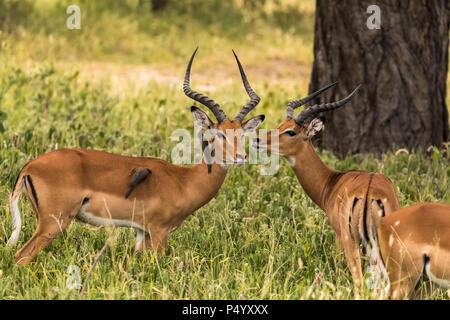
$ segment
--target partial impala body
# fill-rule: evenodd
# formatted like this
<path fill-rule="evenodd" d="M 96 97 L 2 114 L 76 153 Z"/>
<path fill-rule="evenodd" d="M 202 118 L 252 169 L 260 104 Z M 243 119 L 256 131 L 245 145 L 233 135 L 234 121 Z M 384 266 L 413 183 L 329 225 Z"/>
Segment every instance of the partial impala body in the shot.
<path fill-rule="evenodd" d="M 232 120 L 228 119 L 218 104 L 203 94 L 191 90 L 189 82 L 191 66 L 197 49 L 190 59 L 186 72 L 183 89 L 186 95 L 208 107 L 214 114 L 218 122 L 214 123 L 203 111 L 196 107 L 191 108 L 195 121 L 204 129 L 215 129 L 214 134 L 204 143 L 208 150 L 224 150 L 222 160 L 214 162 L 202 160 L 201 164 L 188 167 L 178 166 L 157 158 L 129 157 L 99 151 L 78 149 L 60 149 L 41 156 L 31 161 L 24 166 L 19 175 L 11 197 L 11 209 L 13 216 L 14 229 L 8 244 L 13 245 L 17 243 L 21 226 L 21 219 L 17 204 L 21 191 L 24 187 L 37 217 L 37 227 L 35 232 L 25 245 L 15 254 L 15 261 L 19 264 L 25 264 L 35 259 L 40 249 L 46 246 L 61 232 L 67 227 L 74 218 L 95 225 L 109 225 L 133 227 L 137 229 L 136 251 L 145 250 L 151 247 L 159 252 L 165 248 L 169 232 L 178 227 L 186 217 L 205 204 L 218 192 L 224 180 L 229 164 L 243 164 L 247 158 L 240 137 L 246 131 L 255 130 L 265 118 L 258 116 L 243 122 L 244 117 L 258 104 L 259 98 L 251 89 L 241 65 L 236 57 L 244 85 L 251 100 Z"/>
<path fill-rule="evenodd" d="M 402 299 L 410 297 L 423 274 L 432 282 L 444 288 L 450 288 L 450 205 L 427 203 L 420 203 L 399 210 L 381 219 L 378 229 L 379 248 L 383 267 L 389 279 L 389 299 Z"/>
<path fill-rule="evenodd" d="M 336 233 L 337 239 L 342 247 L 355 284 L 359 286 L 362 280 L 360 245 L 364 251 L 371 250 L 372 263 L 376 264 L 376 239 L 373 234 L 381 217 L 399 209 L 398 199 L 391 181 L 382 174 L 363 171 L 355 171 L 341 172 L 331 169 L 324 164 L 316 153 L 310 139 L 323 128 L 322 120 L 317 117 L 320 113 L 339 108 L 352 99 L 359 87 L 352 92 L 349 96 L 337 102 L 311 106 L 300 113 L 297 117 L 293 117 L 294 109 L 306 103 L 336 83 L 334 83 L 318 91 L 303 99 L 293 101 L 288 104 L 286 118 L 277 128 L 265 136 L 258 136 L 254 142 L 255 147 L 262 151 L 267 150 L 284 156 L 290 164 L 303 188 L 308 195 L 327 215 L 332 226 Z M 272 135 L 278 136 L 277 141 L 272 141 Z"/>

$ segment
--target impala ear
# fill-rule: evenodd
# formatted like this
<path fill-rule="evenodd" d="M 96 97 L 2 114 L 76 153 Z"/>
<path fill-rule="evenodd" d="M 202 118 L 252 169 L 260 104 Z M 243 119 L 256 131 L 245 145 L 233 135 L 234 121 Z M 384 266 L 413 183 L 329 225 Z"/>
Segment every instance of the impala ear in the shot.
<path fill-rule="evenodd" d="M 214 124 L 212 120 L 210 119 L 206 113 L 199 108 L 192 105 L 191 110 L 196 124 L 206 130 L 209 129 L 213 128 Z"/>
<path fill-rule="evenodd" d="M 245 133 L 246 132 L 251 132 L 256 130 L 264 120 L 265 119 L 265 115 L 258 115 L 260 116 L 256 116 L 242 123 L 242 127 Z"/>
<path fill-rule="evenodd" d="M 324 129 L 324 124 L 322 119 L 321 118 L 317 118 L 313 120 L 312 120 L 308 126 L 307 130 L 306 131 L 306 135 L 302 138 L 305 140 L 311 139 L 314 136 L 322 130 Z"/>

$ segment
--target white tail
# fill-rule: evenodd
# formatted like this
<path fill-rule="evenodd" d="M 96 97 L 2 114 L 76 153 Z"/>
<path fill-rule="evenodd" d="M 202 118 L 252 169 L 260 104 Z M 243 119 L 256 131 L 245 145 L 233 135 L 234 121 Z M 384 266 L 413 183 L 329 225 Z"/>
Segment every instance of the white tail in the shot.
<path fill-rule="evenodd" d="M 18 203 L 20 195 L 20 190 L 23 184 L 20 180 L 17 187 L 20 188 L 17 192 L 13 193 L 13 194 L 10 201 L 10 209 L 12 216 L 13 227 L 13 231 L 10 238 L 9 239 L 7 245 L 10 246 L 14 246 L 17 244 L 19 237 L 21 229 L 21 215 L 19 210 Z"/>

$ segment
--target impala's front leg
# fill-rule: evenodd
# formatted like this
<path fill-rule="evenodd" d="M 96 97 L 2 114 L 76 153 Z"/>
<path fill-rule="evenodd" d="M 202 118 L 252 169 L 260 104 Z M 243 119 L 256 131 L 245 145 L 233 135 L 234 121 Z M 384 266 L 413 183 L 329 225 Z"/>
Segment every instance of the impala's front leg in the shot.
<path fill-rule="evenodd" d="M 144 251 L 145 240 L 146 236 L 146 232 L 142 231 L 144 230 L 137 229 L 136 243 L 135 246 L 135 253 L 140 251 Z"/>
<path fill-rule="evenodd" d="M 169 232 L 167 228 L 156 226 L 149 226 L 147 233 L 143 231 L 139 230 L 138 231 L 136 242 L 135 252 L 142 251 L 146 252 L 150 249 L 154 250 L 159 253 L 165 253 L 165 249 L 167 244 L 168 234 Z"/>
<path fill-rule="evenodd" d="M 165 254 L 165 248 L 166 248 L 169 231 L 169 229 L 164 227 L 158 226 L 149 226 L 150 233 L 149 234 L 150 239 L 152 247 L 152 249 L 159 253 Z"/>

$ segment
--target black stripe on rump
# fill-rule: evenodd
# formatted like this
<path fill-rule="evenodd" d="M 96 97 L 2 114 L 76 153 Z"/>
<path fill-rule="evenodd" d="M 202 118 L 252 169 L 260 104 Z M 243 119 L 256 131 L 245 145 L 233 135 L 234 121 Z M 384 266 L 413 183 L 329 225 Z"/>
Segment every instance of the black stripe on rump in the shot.
<path fill-rule="evenodd" d="M 25 175 L 24 178 L 25 186 L 26 188 L 29 184 L 30 187 L 33 199 L 36 204 L 36 207 L 38 207 L 38 199 L 36 191 L 34 185 L 30 176 L 31 175 Z"/>
<path fill-rule="evenodd" d="M 370 241 L 368 233 L 367 224 L 368 198 L 368 196 L 370 188 L 374 173 L 370 173 L 370 176 L 367 191 L 365 197 L 364 207 L 363 212 L 363 221 L 364 235 L 367 241 Z"/>

